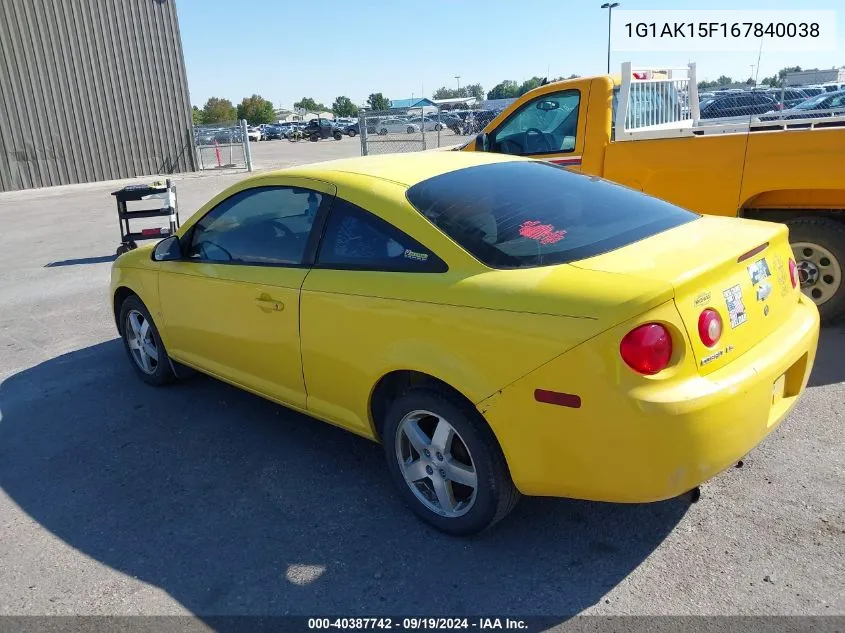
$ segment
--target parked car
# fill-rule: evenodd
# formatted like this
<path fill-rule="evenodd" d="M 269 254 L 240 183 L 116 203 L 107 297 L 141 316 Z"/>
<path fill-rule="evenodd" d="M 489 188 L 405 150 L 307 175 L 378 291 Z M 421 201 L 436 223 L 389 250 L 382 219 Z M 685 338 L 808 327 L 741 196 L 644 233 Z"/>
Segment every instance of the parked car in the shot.
<path fill-rule="evenodd" d="M 774 431 L 800 401 L 814 364 L 819 332 L 819 312 L 792 280 L 777 277 L 774 261 L 793 261 L 785 225 L 698 215 L 628 188 L 529 159 L 456 152 L 417 152 L 346 160 L 288 169 L 240 181 L 202 207 L 171 238 L 121 254 L 112 266 L 110 292 L 117 329 L 134 374 L 152 386 L 174 381 L 184 365 L 380 443 L 396 492 L 415 513 L 441 531 L 459 536 L 481 532 L 509 514 L 522 494 L 630 503 L 654 502 L 682 495 L 736 463 Z M 763 278 L 772 287 L 764 309 L 747 301 Z M 348 499 L 322 491 L 322 504 L 348 504 Z"/>
<path fill-rule="evenodd" d="M 209 145 L 214 144 L 215 140 L 216 140 L 217 130 L 204 128 L 196 130 L 196 140 L 198 145 Z"/>
<path fill-rule="evenodd" d="M 265 140 L 278 139 L 283 139 L 283 128 L 279 125 L 267 125 L 264 129 L 264 134 Z"/>
<path fill-rule="evenodd" d="M 803 90 L 792 88 L 782 90 L 780 89 L 774 89 L 767 91 L 768 96 L 775 100 L 776 104 L 781 104 L 784 109 L 790 108 L 806 100 L 810 95 Z"/>
<path fill-rule="evenodd" d="M 302 130 L 304 137 L 312 141 L 317 141 L 323 139 L 332 138 L 335 140 L 341 140 L 342 134 L 340 130 L 336 128 L 333 120 L 321 118 L 316 118 L 309 121 Z"/>
<path fill-rule="evenodd" d="M 728 94 L 711 98 L 700 103 L 700 115 L 701 119 L 725 118 L 762 114 L 776 108 L 777 102 L 767 94 L 749 91 L 740 93 Z"/>
<path fill-rule="evenodd" d="M 257 127 L 248 127 L 247 130 L 248 139 L 251 141 L 255 141 L 257 142 L 263 140 L 263 135 L 262 130 Z"/>
<path fill-rule="evenodd" d="M 353 137 L 360 134 L 360 125 L 358 121 L 357 121 L 347 126 L 344 130 L 344 133 L 351 137 Z M 367 134 L 376 134 L 376 122 L 371 119 L 367 119 Z"/>
<path fill-rule="evenodd" d="M 788 120 L 825 117 L 845 115 L 845 90 L 833 93 L 826 92 L 806 100 L 791 108 L 758 117 L 760 121 Z"/>
<path fill-rule="evenodd" d="M 420 132 L 420 126 L 397 117 L 392 117 L 390 118 L 385 118 L 376 123 L 376 130 L 379 135 L 385 135 L 389 133 L 405 133 L 410 134 Z"/>
<path fill-rule="evenodd" d="M 427 117 L 423 120 L 423 118 L 418 116 L 416 117 L 411 117 L 406 119 L 408 123 L 414 124 L 419 127 L 424 127 L 424 131 L 439 131 L 443 129 L 444 125 L 438 120 Z"/>

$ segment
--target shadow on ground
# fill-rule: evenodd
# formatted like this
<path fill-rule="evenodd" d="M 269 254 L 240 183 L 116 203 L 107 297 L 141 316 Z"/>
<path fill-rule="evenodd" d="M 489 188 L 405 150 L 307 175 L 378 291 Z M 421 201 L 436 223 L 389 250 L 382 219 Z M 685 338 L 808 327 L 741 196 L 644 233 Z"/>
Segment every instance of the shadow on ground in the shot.
<path fill-rule="evenodd" d="M 430 614 L 571 615 L 595 603 L 642 562 L 679 522 L 689 505 L 680 500 L 648 505 L 615 505 L 548 499 L 524 499 L 511 516 L 491 532 L 473 539 L 453 539 L 431 530 L 404 508 L 393 491 L 377 445 L 202 376 L 162 389 L 146 386 L 133 373 L 118 339 L 67 354 L 12 376 L 0 385 L 0 484 L 9 496 L 40 524 L 74 548 L 115 569 L 162 588 L 197 615 Z"/>
<path fill-rule="evenodd" d="M 91 257 L 63 260 L 47 263 L 44 267 L 57 267 L 81 265 L 103 263 L 115 261 L 116 257 L 115 253 L 110 255 L 93 257 Z"/>
<path fill-rule="evenodd" d="M 845 325 L 840 325 L 833 327 L 824 327 L 821 331 L 814 367 L 807 385 L 813 387 L 845 382 L 845 343 Z"/>

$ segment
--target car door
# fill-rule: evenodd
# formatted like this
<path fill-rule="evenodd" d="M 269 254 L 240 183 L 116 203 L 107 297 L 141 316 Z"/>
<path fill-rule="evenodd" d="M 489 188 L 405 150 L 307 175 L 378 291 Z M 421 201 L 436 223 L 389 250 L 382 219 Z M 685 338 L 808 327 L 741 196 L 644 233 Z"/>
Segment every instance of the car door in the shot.
<path fill-rule="evenodd" d="M 308 179 L 286 178 L 284 184 L 246 188 L 231 195 L 204 214 L 181 238 L 183 260 L 163 263 L 159 281 L 159 293 L 168 352 L 173 358 L 275 400 L 304 410 L 306 402 L 299 347 L 299 291 L 313 260 L 318 228 L 312 229 L 319 208 L 329 206 L 335 191 L 333 185 Z"/>
<path fill-rule="evenodd" d="M 313 268 L 304 282 L 301 297 L 301 330 L 303 372 L 307 388 L 308 412 L 363 435 L 370 435 L 369 395 L 385 367 L 390 365 L 389 355 L 397 353 L 392 346 L 401 333 L 419 327 L 420 315 L 413 304 L 391 299 L 397 289 L 416 283 L 418 288 L 439 283 L 448 267 L 433 251 L 394 226 L 362 208 L 338 197 L 333 202 Z"/>
<path fill-rule="evenodd" d="M 523 104 L 506 118 L 488 136 L 490 150 L 494 152 L 540 158 L 580 171 L 581 159 L 584 141 L 585 117 L 579 117 L 581 98 L 581 91 L 577 89 L 568 89 L 541 95 Z"/>

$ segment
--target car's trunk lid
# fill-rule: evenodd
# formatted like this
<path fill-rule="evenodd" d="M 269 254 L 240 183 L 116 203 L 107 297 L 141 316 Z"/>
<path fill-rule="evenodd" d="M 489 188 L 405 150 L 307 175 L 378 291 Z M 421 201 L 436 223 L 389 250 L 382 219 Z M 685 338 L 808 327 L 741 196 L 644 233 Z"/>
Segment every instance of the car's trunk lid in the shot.
<path fill-rule="evenodd" d="M 700 373 L 706 374 L 725 365 L 753 347 L 783 324 L 796 304 L 799 291 L 791 286 L 788 261 L 793 255 L 789 245 L 787 228 L 780 224 L 706 216 L 696 220 L 615 251 L 573 263 L 579 267 L 664 281 L 674 286 L 676 306 L 683 320 Z M 702 342 L 698 329 L 699 316 L 707 307 L 716 310 L 723 321 L 723 333 L 715 345 L 708 347 Z"/>

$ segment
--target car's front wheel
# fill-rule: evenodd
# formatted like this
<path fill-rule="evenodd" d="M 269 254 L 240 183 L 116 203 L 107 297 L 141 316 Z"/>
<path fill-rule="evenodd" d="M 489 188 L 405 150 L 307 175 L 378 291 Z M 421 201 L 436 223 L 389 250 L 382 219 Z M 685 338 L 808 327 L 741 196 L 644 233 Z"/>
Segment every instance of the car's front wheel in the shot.
<path fill-rule="evenodd" d="M 347 130 L 348 137 L 353 137 L 357 134 L 356 133 L 354 129 Z"/>
<path fill-rule="evenodd" d="M 399 396 L 392 405 L 384 424 L 383 440 L 389 471 L 401 495 L 414 512 L 441 531 L 454 535 L 471 535 L 485 530 L 503 518 L 512 510 L 520 496 L 513 483 L 503 454 L 494 435 L 478 412 L 470 405 L 451 393 L 430 388 L 414 388 Z"/>
<path fill-rule="evenodd" d="M 163 385 L 173 381 L 176 377 L 158 331 L 153 320 L 143 302 L 136 295 L 131 295 L 122 302 L 119 318 L 120 331 L 125 348 L 135 370 L 145 382 L 155 385 Z"/>

